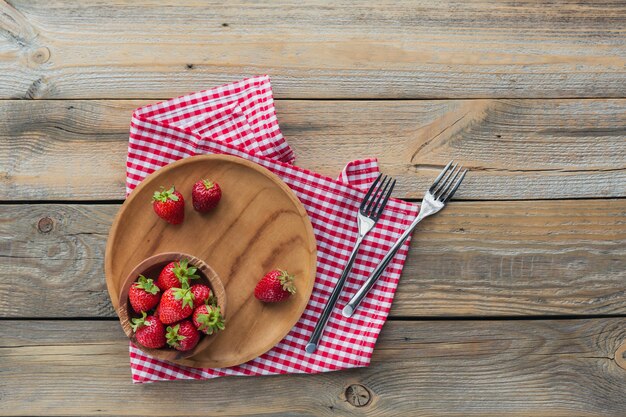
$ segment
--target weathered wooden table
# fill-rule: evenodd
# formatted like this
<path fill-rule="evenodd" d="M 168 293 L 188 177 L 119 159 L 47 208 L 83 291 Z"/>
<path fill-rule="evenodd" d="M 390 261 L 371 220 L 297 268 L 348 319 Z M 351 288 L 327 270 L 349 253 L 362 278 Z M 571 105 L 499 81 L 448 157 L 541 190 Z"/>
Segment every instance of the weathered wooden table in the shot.
<path fill-rule="evenodd" d="M 626 4 L 620 1 L 551 3 L 482 1 L 346 2 L 287 3 L 191 2 L 187 4 L 140 1 L 92 2 L 11 0 L 0 4 L 0 212 L 0 414 L 5 415 L 407 415 L 626 416 L 626 56 Z M 262 73 L 273 76 L 279 121 L 302 166 L 335 176 L 346 161 L 360 156 L 378 156 L 384 171 L 399 178 L 397 196 L 415 200 L 449 158 L 461 160 L 472 170 L 451 206 L 417 228 L 391 316 L 379 341 L 371 368 L 317 375 L 219 379 L 214 381 L 131 385 L 126 340 L 108 300 L 103 273 L 103 252 L 109 226 L 123 199 L 126 145 L 131 110 L 140 105 Z"/>

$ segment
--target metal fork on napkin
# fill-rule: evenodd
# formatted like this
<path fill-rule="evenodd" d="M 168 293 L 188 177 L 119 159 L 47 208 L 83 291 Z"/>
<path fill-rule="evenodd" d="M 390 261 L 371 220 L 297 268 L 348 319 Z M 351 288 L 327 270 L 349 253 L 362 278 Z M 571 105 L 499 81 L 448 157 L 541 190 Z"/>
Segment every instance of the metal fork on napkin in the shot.
<path fill-rule="evenodd" d="M 337 283 L 316 325 L 309 341 L 305 348 L 306 352 L 311 353 L 316 352 L 322 334 L 347 278 L 350 272 L 360 246 L 364 238 L 369 231 L 373 229 L 387 204 L 395 185 L 395 179 L 380 174 L 371 186 L 361 203 L 357 216 L 359 233 L 356 243 L 342 274 Z"/>
<path fill-rule="evenodd" d="M 462 166 L 457 168 L 457 163 L 452 167 L 453 161 L 450 161 L 435 180 L 423 198 L 418 216 L 392 247 L 368 279 L 357 292 L 343 309 L 342 313 L 344 317 L 351 317 L 356 309 L 377 281 L 402 245 L 410 235 L 418 223 L 425 218 L 438 212 L 443 209 L 446 203 L 450 200 L 461 184 L 468 170 L 462 172 Z"/>

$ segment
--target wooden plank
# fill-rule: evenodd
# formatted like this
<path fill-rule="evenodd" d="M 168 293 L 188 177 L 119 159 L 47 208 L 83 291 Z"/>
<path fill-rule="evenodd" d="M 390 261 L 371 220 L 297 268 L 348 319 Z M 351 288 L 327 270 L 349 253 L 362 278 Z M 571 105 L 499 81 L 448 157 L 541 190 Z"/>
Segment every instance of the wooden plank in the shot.
<path fill-rule="evenodd" d="M 626 307 L 626 221 L 626 199 L 519 202 L 454 202 L 441 213 L 418 226 L 392 310 L 392 316 L 501 316 L 571 314 L 622 314 Z M 0 256 L 3 266 L 0 270 L 0 317 L 115 317 L 107 296 L 103 272 L 103 260 L 106 235 L 119 205 L 40 204 L 36 205 L 0 205 Z M 356 291 L 355 284 L 348 281 L 348 291 Z M 36 309 L 30 305 L 33 299 L 38 301 Z M 21 285 L 30 282 L 28 289 Z"/>
<path fill-rule="evenodd" d="M 426 101 L 289 101 L 277 102 L 277 112 L 284 134 L 296 152 L 298 165 L 335 177 L 346 163 L 354 158 L 377 156 L 384 171 L 399 179 L 397 196 L 407 198 L 420 196 L 451 157 L 459 160 L 472 170 L 457 194 L 457 199 L 540 199 L 626 196 L 626 100 L 480 100 Z M 120 199 L 124 197 L 124 181 L 129 120 L 133 109 L 150 101 L 53 101 L 0 101 L 0 200 L 70 200 Z"/>
<path fill-rule="evenodd" d="M 0 98 L 103 98 L 168 97 L 225 83 L 250 75 L 267 72 L 273 76 L 277 96 L 285 98 L 387 98 L 586 97 L 624 97 L 626 53 L 626 8 L 621 0 L 598 2 L 560 1 L 547 5 L 528 1 L 503 3 L 496 0 L 459 2 L 448 0 L 434 2 L 423 0 L 403 3 L 387 0 L 366 3 L 350 0 L 330 3 L 318 2 L 302 7 L 299 2 L 172 2 L 153 1 L 77 2 L 72 1 L 38 2 L 15 0 L 1 3 Z"/>
<path fill-rule="evenodd" d="M 322 374 L 250 378 L 223 378 L 212 381 L 131 385 L 126 339 L 117 322 L 67 321 L 4 321 L 0 350 L 1 392 L 0 413 L 6 416 L 33 415 L 150 415 L 154 416 L 197 415 L 306 415 L 517 416 L 623 416 L 626 409 L 626 372 L 619 348 L 626 340 L 626 318 L 549 321 L 442 321 L 389 322 L 384 328 L 369 368 Z M 369 391 L 370 403 L 356 408 L 346 398 L 347 387 L 358 385 Z"/>

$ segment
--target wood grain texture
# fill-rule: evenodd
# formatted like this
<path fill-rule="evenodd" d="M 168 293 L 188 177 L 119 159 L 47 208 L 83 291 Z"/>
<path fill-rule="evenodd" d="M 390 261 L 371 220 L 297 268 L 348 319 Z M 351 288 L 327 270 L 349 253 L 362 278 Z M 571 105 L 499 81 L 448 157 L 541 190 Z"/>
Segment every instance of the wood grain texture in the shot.
<path fill-rule="evenodd" d="M 623 314 L 626 307 L 626 222 L 626 199 L 518 202 L 454 202 L 437 216 L 425 221 L 416 229 L 392 311 L 392 316 L 506 316 L 568 314 Z M 0 258 L 5 265 L 0 271 L 0 317 L 115 317 L 106 290 L 103 274 L 104 247 L 108 230 L 119 205 L 42 204 L 38 205 L 2 205 L 0 215 Z M 33 310 L 26 302 L 27 294 L 19 289 L 22 282 L 31 282 L 41 307 Z"/>
<path fill-rule="evenodd" d="M 626 100 L 463 100 L 429 101 L 277 101 L 277 111 L 282 130 L 296 153 L 298 165 L 335 177 L 347 162 L 355 158 L 377 156 L 384 171 L 398 179 L 397 196 L 407 198 L 420 197 L 442 167 L 452 158 L 462 161 L 471 171 L 455 198 L 484 200 L 503 199 L 543 199 L 626 196 Z M 120 199 L 124 198 L 125 166 L 130 116 L 133 109 L 151 101 L 82 100 L 50 101 L 0 101 L 0 200 L 69 200 Z"/>
<path fill-rule="evenodd" d="M 626 416 L 626 141 L 626 55 L 626 6 L 622 0 L 595 2 L 560 0 L 553 2 L 479 0 L 340 2 L 246 2 L 118 0 L 107 2 L 0 0 L 0 314 L 3 336 L 0 342 L 0 416 L 44 415 L 233 415 L 572 416 Z M 130 383 L 127 342 L 113 311 L 105 286 L 103 265 L 105 240 L 119 204 L 75 204 L 79 201 L 122 200 L 130 112 L 140 105 L 264 73 L 271 74 L 280 125 L 302 166 L 335 177 L 348 160 L 377 155 L 384 171 L 398 178 L 397 197 L 418 198 L 449 158 L 459 159 L 472 170 L 457 196 L 460 201 L 418 226 L 389 320 L 383 330 L 370 368 L 321 374 L 136 385 Z M 468 320 L 469 316 L 546 316 L 559 315 L 614 315 L 620 317 L 570 320 Z M 448 316 L 448 320 L 419 321 L 419 316 Z"/>
<path fill-rule="evenodd" d="M 626 409 L 626 371 L 618 366 L 614 355 L 626 338 L 626 318 L 544 321 L 440 321 L 388 322 L 384 328 L 369 368 L 314 375 L 296 375 L 258 378 L 234 377 L 198 382 L 131 385 L 129 372 L 127 342 L 118 322 L 66 321 L 3 321 L 4 336 L 0 342 L 0 414 L 7 416 L 30 415 L 153 415 L 157 416 L 194 415 L 300 415 L 330 416 L 334 415 L 489 416 L 623 416 Z M 357 408 L 346 400 L 346 389 L 356 384 L 363 386 L 371 396 L 370 404 Z"/>
<path fill-rule="evenodd" d="M 308 303 L 314 285 L 317 265 L 315 236 L 307 212 L 290 188 L 274 174 L 261 166 L 237 157 L 225 155 L 202 155 L 183 159 L 162 168 L 147 177 L 136 187 L 122 206 L 111 227 L 104 260 L 107 288 L 116 309 L 126 279 L 137 265 L 152 255 L 165 252 L 184 252 L 203 260 L 214 269 L 225 287 L 228 307 L 226 328 L 217 335 L 210 345 L 194 353 L 192 357 L 176 357 L 171 360 L 185 366 L 222 368 L 238 365 L 260 356 L 281 341 L 298 321 Z M 277 268 L 284 269 L 296 277 L 296 293 L 283 302 L 271 305 L 260 302 L 254 298 L 254 287 L 267 272 Z M 152 200 L 154 192 L 164 185 L 168 187 L 176 185 L 186 201 L 185 219 L 181 225 L 171 225 L 152 213 Z M 222 196 L 217 206 L 208 213 L 196 213 L 192 206 L 191 190 L 196 182 L 207 177 L 220 185 Z"/>
<path fill-rule="evenodd" d="M 626 53 L 625 37 L 626 9 L 620 0 L 599 2 L 558 1 L 553 3 L 480 1 L 418 1 L 401 3 L 390 0 L 374 2 L 314 2 L 303 8 L 299 2 L 167 2 L 156 1 L 74 2 L 68 0 L 53 2 L 2 1 L 0 27 L 0 98 L 100 98 L 171 97 L 265 72 L 273 76 L 277 97 L 364 98 L 587 97 L 620 97 L 624 92 Z"/>

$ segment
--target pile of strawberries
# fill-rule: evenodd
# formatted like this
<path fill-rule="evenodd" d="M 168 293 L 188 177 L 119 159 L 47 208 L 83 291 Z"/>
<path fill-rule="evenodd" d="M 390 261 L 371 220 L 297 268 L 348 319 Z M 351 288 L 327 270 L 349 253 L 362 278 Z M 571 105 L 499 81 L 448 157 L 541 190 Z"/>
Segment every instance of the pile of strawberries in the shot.
<path fill-rule="evenodd" d="M 129 291 L 129 301 L 133 310 L 142 316 L 131 319 L 131 325 L 135 333 L 136 341 L 144 347 L 156 349 L 168 346 L 180 351 L 187 351 L 193 349 L 198 343 L 202 334 L 210 335 L 225 328 L 224 320 L 210 288 L 203 284 L 190 284 L 191 280 L 198 279 L 197 268 L 189 265 L 187 258 L 167 264 L 160 273 L 156 282 L 142 275 L 138 279 L 131 287 Z"/>

